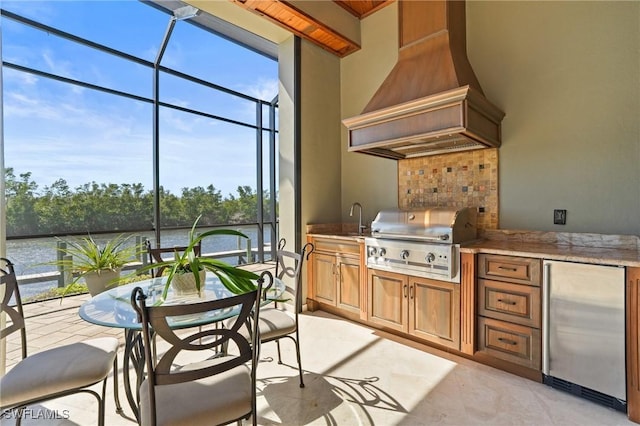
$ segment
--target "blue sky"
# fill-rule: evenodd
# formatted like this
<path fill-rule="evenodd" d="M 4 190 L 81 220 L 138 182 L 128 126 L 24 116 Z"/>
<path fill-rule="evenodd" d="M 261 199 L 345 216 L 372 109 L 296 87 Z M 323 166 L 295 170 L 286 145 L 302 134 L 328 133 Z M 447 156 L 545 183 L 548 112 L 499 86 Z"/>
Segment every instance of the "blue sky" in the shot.
<path fill-rule="evenodd" d="M 152 108 L 150 104 L 106 94 L 5 68 L 3 78 L 5 167 L 14 167 L 16 174 L 30 172 L 41 189 L 63 177 L 71 188 L 93 181 L 100 183 L 141 183 L 151 190 L 152 174 L 151 158 Z M 214 185 L 224 196 L 234 192 L 238 185 L 248 185 L 255 188 L 255 131 L 168 109 L 162 109 L 160 117 L 161 157 L 161 184 L 175 194 L 183 187 Z M 150 61 L 155 59 L 170 16 L 137 1 L 2 1 L 2 8 L 50 26 Z M 2 60 L 149 98 L 152 94 L 152 73 L 150 69 L 58 38 L 3 18 L 2 24 Z M 162 61 L 162 65 L 270 102 L 277 93 L 277 63 L 179 20 L 175 28 Z M 255 122 L 255 104 L 177 81 L 174 77 L 162 77 L 160 100 L 245 122 Z"/>

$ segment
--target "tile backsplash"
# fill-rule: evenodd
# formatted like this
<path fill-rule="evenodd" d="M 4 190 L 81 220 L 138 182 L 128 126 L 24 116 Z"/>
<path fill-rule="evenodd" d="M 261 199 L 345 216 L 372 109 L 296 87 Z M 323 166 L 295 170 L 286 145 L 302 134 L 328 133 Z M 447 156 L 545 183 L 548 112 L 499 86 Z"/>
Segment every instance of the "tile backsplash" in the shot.
<path fill-rule="evenodd" d="M 417 208 L 429 206 L 464 207 L 471 207 L 478 208 L 478 221 L 477 225 L 479 229 L 497 229 L 499 225 L 498 216 L 498 149 L 493 148 L 407 159 L 398 161 L 399 207 L 403 209 Z"/>

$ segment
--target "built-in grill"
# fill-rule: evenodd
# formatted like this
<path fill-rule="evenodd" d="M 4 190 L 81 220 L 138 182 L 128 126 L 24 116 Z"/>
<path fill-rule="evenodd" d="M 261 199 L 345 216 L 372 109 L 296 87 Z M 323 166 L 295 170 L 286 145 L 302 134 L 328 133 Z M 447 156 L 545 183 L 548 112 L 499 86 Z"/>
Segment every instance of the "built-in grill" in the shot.
<path fill-rule="evenodd" d="M 473 208 L 459 208 L 432 207 L 418 210 L 381 210 L 371 224 L 372 236 L 365 239 L 367 258 L 367 267 L 410 275 L 452 282 L 460 282 L 459 266 L 460 262 L 460 244 L 477 238 L 477 210 Z"/>

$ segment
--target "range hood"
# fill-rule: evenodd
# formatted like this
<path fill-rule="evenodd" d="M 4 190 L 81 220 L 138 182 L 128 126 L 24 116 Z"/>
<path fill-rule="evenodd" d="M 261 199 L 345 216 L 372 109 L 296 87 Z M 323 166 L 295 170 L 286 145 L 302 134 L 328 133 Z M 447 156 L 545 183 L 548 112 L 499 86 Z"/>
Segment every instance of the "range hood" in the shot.
<path fill-rule="evenodd" d="M 348 150 L 389 158 L 400 159 L 500 146 L 501 141 L 500 123 L 505 114 L 486 99 L 466 55 L 466 31 L 465 2 L 444 0 L 408 1 L 399 0 L 399 50 L 398 61 L 373 97 L 360 115 L 342 120 L 348 131 Z"/>

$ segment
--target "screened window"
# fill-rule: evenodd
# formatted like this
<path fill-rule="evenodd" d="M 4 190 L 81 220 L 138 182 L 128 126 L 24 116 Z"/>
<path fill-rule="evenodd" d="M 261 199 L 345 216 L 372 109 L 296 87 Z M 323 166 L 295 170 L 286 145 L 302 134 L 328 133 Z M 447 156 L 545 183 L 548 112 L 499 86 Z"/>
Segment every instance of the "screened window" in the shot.
<path fill-rule="evenodd" d="M 161 1 L 156 8 L 138 1 L 99 2 L 93 1 L 2 1 L 2 41 L 5 175 L 6 181 L 8 254 L 21 265 L 44 262 L 56 253 L 33 253 L 45 236 L 133 232 L 162 245 L 177 244 L 197 217 L 201 215 L 200 226 L 239 226 L 250 236 L 259 256 L 274 237 L 277 227 L 276 165 L 278 62 L 222 37 L 189 19 L 172 22 L 172 12 Z M 29 273 L 41 272 L 42 266 L 33 266 Z"/>

